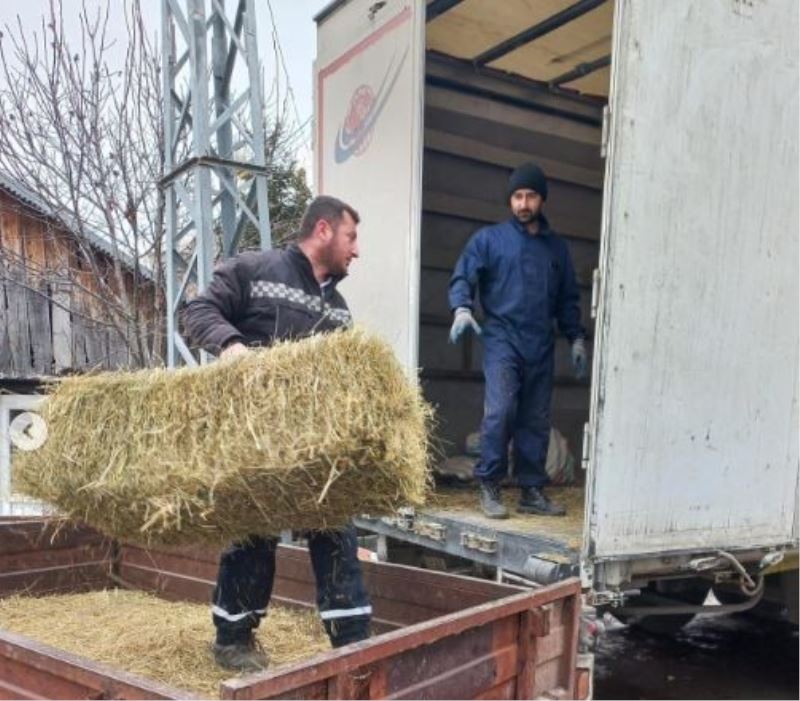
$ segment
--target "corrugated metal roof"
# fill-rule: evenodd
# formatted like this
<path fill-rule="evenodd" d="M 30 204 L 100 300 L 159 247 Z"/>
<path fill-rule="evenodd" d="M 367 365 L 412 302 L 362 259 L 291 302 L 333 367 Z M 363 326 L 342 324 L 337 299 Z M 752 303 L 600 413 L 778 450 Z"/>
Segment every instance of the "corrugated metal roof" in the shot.
<path fill-rule="evenodd" d="M 0 171 L 0 188 L 6 191 L 12 196 L 43 215 L 56 221 L 68 231 L 77 236 L 76 226 L 70 222 L 70 215 L 66 210 L 61 212 L 55 210 L 39 195 L 14 178 Z M 84 235 L 88 240 L 91 246 L 110 257 L 118 259 L 125 267 L 134 270 L 134 259 L 129 255 L 115 249 L 114 245 L 103 235 L 93 230 L 84 229 Z M 139 260 L 140 275 L 153 282 L 155 278 L 153 271 Z"/>

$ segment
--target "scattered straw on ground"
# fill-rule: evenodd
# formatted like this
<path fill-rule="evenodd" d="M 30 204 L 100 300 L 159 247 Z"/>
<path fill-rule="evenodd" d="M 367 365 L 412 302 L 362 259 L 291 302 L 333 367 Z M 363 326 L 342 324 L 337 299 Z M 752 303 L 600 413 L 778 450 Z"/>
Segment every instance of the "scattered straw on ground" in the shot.
<path fill-rule="evenodd" d="M 235 675 L 216 666 L 208 648 L 214 634 L 209 606 L 199 604 L 167 601 L 146 593 L 121 590 L 107 590 L 98 592 L 40 597 L 15 596 L 0 600 L 0 628 L 29 637 L 38 641 L 138 675 L 199 693 L 217 699 L 220 682 Z M 331 648 L 316 611 L 303 611 L 271 606 L 258 631 L 259 641 L 270 654 L 272 667 L 306 659 Z"/>
<path fill-rule="evenodd" d="M 286 529 L 324 529 L 338 527 L 358 513 L 385 514 L 407 504 L 423 504 L 430 481 L 428 467 L 430 410 L 416 384 L 409 382 L 388 345 L 358 329 L 284 343 L 210 366 L 169 371 L 163 369 L 68 378 L 57 384 L 43 411 L 50 435 L 41 449 L 14 457 L 15 488 L 57 506 L 66 516 L 83 521 L 112 536 L 148 544 L 221 543 L 251 535 L 272 535 Z"/>
<path fill-rule="evenodd" d="M 451 488 L 439 487 L 430 499 L 426 510 L 436 512 L 453 512 L 497 530 L 516 532 L 532 532 L 564 542 L 568 547 L 577 548 L 581 545 L 583 534 L 584 512 L 584 487 L 548 487 L 545 492 L 554 502 L 564 505 L 567 509 L 567 514 L 562 517 L 549 517 L 516 513 L 516 508 L 519 498 L 519 489 L 515 487 L 506 487 L 501 490 L 503 501 L 510 513 L 510 518 L 502 520 L 488 519 L 482 516 L 480 507 L 478 485 L 473 488 Z"/>

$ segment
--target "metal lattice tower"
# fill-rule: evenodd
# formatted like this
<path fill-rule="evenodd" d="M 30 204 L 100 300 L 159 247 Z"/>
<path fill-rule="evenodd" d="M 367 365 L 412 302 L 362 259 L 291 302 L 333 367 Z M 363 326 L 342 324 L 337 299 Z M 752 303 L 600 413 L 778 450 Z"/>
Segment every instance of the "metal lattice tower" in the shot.
<path fill-rule="evenodd" d="M 162 0 L 162 68 L 164 111 L 164 177 L 161 183 L 165 193 L 167 244 L 166 248 L 168 367 L 199 362 L 182 337 L 178 314 L 188 293 L 203 291 L 210 281 L 215 259 L 229 257 L 237 253 L 242 234 L 249 225 L 257 230 L 262 250 L 271 246 L 268 200 L 268 177 L 265 152 L 264 106 L 256 37 L 255 0 L 237 0 L 235 12 L 228 13 L 224 0 Z M 207 354 L 200 352 L 200 362 L 207 361 Z"/>

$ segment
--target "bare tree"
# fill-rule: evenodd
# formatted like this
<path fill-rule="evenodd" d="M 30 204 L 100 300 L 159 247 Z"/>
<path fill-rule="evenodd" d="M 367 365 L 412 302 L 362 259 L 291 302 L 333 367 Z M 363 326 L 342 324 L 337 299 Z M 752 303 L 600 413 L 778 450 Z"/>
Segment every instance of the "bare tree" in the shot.
<path fill-rule="evenodd" d="M 28 35 L 18 19 L 16 27 L 6 26 L 0 36 L 0 68 L 4 84 L 0 93 L 0 169 L 34 192 L 73 234 L 80 253 L 60 269 L 66 283 L 91 296 L 95 313 L 125 344 L 135 365 L 159 364 L 163 357 L 163 325 L 164 309 L 162 259 L 164 224 L 164 199 L 157 184 L 162 172 L 162 120 L 160 92 L 160 58 L 153 39 L 147 37 L 138 0 L 125 2 L 127 43 L 120 67 L 115 67 L 113 44 L 109 36 L 110 5 L 91 11 L 83 4 L 79 12 L 80 38 L 72 44 L 65 35 L 62 0 L 50 0 L 49 12 L 38 30 Z M 85 284 L 87 271 L 91 273 L 92 285 Z"/>
<path fill-rule="evenodd" d="M 84 1 L 79 12 L 80 36 L 66 37 L 63 0 L 50 0 L 49 11 L 36 31 L 30 32 L 19 22 L 0 33 L 0 169 L 33 191 L 73 234 L 80 253 L 61 263 L 58 273 L 61 279 L 50 288 L 62 291 L 50 301 L 64 305 L 63 289 L 67 287 L 89 301 L 90 312 L 73 307 L 70 314 L 92 316 L 92 322 L 110 330 L 124 344 L 133 363 L 140 366 L 160 365 L 164 358 L 166 317 L 164 287 L 165 198 L 158 184 L 163 174 L 163 121 L 158 41 L 147 34 L 138 0 L 125 0 L 126 43 L 123 60 L 110 38 L 111 0 L 91 11 Z M 271 179 L 269 200 L 273 239 L 278 244 L 290 237 L 311 194 L 295 155 L 306 146 L 308 127 L 299 117 L 272 14 L 276 72 L 266 97 L 266 157 Z M 0 248 L 0 262 L 26 266 L 26 277 L 52 275 L 54 270 L 33 268 L 29 261 L 14 260 L 15 252 Z M 190 146 L 184 133 L 177 146 L 178 163 L 187 156 Z M 246 247 L 258 246 L 258 235 L 246 230 L 242 243 Z M 32 294 L 42 294 L 43 285 L 33 285 Z"/>

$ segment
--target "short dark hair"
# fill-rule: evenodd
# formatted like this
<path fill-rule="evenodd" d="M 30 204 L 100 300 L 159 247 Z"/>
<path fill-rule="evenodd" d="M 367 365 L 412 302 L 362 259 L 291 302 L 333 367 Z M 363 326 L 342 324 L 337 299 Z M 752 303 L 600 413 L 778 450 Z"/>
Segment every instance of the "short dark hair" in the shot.
<path fill-rule="evenodd" d="M 356 224 L 361 221 L 357 211 L 353 207 L 341 200 L 331 196 L 317 196 L 309 203 L 303 216 L 298 235 L 299 240 L 307 239 L 311 234 L 318 221 L 323 220 L 327 221 L 332 227 L 336 227 L 341 221 L 345 212 L 349 214 Z"/>

